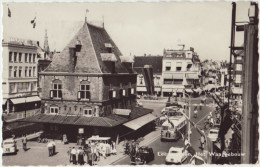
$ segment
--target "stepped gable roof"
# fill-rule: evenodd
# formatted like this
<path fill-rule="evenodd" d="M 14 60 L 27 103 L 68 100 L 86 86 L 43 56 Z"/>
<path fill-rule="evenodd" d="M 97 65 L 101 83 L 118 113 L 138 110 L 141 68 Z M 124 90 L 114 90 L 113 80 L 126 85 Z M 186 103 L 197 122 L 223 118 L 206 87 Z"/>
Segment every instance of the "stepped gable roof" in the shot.
<path fill-rule="evenodd" d="M 105 43 L 110 43 L 112 46 L 114 54 L 117 60 L 115 63 L 115 73 L 128 73 L 127 69 L 121 63 L 119 56 L 123 55 L 122 54 L 117 47 L 104 28 L 99 27 L 86 23 L 82 27 L 60 54 L 60 55 L 53 58 L 52 62 L 44 72 L 69 72 L 70 59 L 70 55 L 69 48 L 74 47 L 78 40 L 81 42 L 82 46 L 80 52 L 77 52 L 77 60 L 75 68 L 74 73 L 111 73 L 108 67 L 107 69 L 107 64 L 104 63 L 101 58 L 101 53 L 108 53 L 108 49 L 105 47 Z"/>
<path fill-rule="evenodd" d="M 161 74 L 162 72 L 162 62 L 163 56 L 136 56 L 134 60 L 134 69 L 135 69 L 137 73 L 141 73 L 142 72 L 139 68 L 141 67 L 142 69 L 144 66 L 145 65 L 152 65 L 153 69 L 153 73 L 156 74 Z"/>

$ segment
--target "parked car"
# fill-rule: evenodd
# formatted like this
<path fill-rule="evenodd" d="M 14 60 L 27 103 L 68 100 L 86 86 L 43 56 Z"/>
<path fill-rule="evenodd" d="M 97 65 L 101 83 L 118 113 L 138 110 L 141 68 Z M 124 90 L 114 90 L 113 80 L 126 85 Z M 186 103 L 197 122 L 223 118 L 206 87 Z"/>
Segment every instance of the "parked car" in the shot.
<path fill-rule="evenodd" d="M 210 129 L 208 136 L 209 139 L 214 142 L 218 140 L 218 135 L 219 129 L 215 128 L 214 129 Z"/>
<path fill-rule="evenodd" d="M 17 148 L 16 141 L 12 138 L 8 139 L 7 139 L 3 141 L 2 146 L 3 154 L 16 154 L 17 152 Z"/>
<path fill-rule="evenodd" d="M 145 146 L 143 146 L 139 148 L 137 154 L 136 152 L 136 156 L 131 157 L 131 164 L 142 165 L 140 164 L 145 164 L 153 160 L 154 160 L 154 156 L 153 149 Z"/>
<path fill-rule="evenodd" d="M 188 152 L 185 148 L 181 147 L 172 147 L 170 148 L 165 160 L 166 164 L 180 164 L 184 162 L 187 158 L 188 156 Z"/>

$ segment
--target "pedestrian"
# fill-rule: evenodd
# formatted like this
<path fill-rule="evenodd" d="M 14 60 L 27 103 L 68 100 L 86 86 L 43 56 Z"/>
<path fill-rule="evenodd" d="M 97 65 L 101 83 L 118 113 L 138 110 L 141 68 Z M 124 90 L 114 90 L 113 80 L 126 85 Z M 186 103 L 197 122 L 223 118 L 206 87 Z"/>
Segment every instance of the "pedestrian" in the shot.
<path fill-rule="evenodd" d="M 196 110 L 194 110 L 194 118 L 197 118 L 198 111 Z"/>
<path fill-rule="evenodd" d="M 26 151 L 27 151 L 27 139 L 25 134 L 22 139 L 23 146 L 23 150 Z"/>
<path fill-rule="evenodd" d="M 53 148 L 53 155 L 57 154 L 56 153 L 56 144 L 54 138 L 52 142 Z"/>
<path fill-rule="evenodd" d="M 47 146 L 49 153 L 49 157 L 53 155 L 53 146 L 51 141 L 49 142 L 48 142 Z"/>
<path fill-rule="evenodd" d="M 117 154 L 116 145 L 114 141 L 112 143 L 112 154 L 116 155 Z"/>
<path fill-rule="evenodd" d="M 190 144 L 187 138 L 184 140 L 184 145 L 186 146 L 190 145 Z"/>
<path fill-rule="evenodd" d="M 75 166 L 77 164 L 76 157 L 77 151 L 74 146 L 71 150 L 71 154 L 73 163 Z"/>
<path fill-rule="evenodd" d="M 202 151 L 204 149 L 205 139 L 203 135 L 202 134 L 200 139 L 201 147 Z"/>
<path fill-rule="evenodd" d="M 200 110 L 202 110 L 202 107 L 203 105 L 201 101 L 200 106 Z"/>
<path fill-rule="evenodd" d="M 67 153 L 68 153 L 69 157 L 69 163 L 73 162 L 72 161 L 72 156 L 71 152 L 72 148 L 70 146 L 69 149 Z"/>
<path fill-rule="evenodd" d="M 79 147 L 77 154 L 78 152 L 78 161 L 79 165 L 84 165 L 84 152 L 82 148 L 83 147 Z"/>
<path fill-rule="evenodd" d="M 93 161 L 92 163 L 93 159 L 93 153 L 91 151 L 91 147 L 90 150 L 88 152 L 88 163 L 91 167 L 93 165 Z"/>

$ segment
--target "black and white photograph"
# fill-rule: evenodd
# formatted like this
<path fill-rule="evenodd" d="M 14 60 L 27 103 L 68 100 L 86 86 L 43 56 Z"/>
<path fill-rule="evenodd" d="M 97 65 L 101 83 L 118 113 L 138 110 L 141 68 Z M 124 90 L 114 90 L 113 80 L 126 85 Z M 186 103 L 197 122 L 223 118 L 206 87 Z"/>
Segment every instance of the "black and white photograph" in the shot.
<path fill-rule="evenodd" d="M 1 115 L 2 119 L 1 166 L 64 166 L 153 165 L 254 164 L 259 164 L 259 147 L 258 64 L 259 59 L 258 46 L 259 2 L 255 1 L 147 1 L 52 1 L 17 1 L 3 0 L 1 4 L 2 24 L 0 28 L 2 41 L 1 50 L 1 77 L 0 101 L 2 105 Z"/>

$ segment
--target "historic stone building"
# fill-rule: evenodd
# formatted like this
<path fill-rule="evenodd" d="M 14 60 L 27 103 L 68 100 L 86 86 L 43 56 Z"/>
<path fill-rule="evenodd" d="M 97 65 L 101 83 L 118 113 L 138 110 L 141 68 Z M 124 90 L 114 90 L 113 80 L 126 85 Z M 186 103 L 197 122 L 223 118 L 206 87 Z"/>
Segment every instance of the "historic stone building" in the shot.
<path fill-rule="evenodd" d="M 124 57 L 104 28 L 92 25 L 86 22 L 80 30 L 59 55 L 54 57 L 51 64 L 43 71 L 39 73 L 39 85 L 42 89 L 40 96 L 42 100 L 42 110 L 45 113 L 26 119 L 26 121 L 44 123 L 45 127 L 45 131 L 60 139 L 63 134 L 68 135 L 69 140 L 75 140 L 80 131 L 86 138 L 92 135 L 109 136 L 117 139 L 128 131 L 123 129 L 126 128 L 136 130 L 155 119 L 150 114 L 153 110 L 138 108 L 135 107 L 136 78 L 137 74 L 133 71 L 131 62 L 128 58 Z M 140 120 L 139 124 L 135 122 L 136 126 L 134 127 L 130 124 L 125 124 L 141 117 L 149 117 L 148 120 Z"/>

